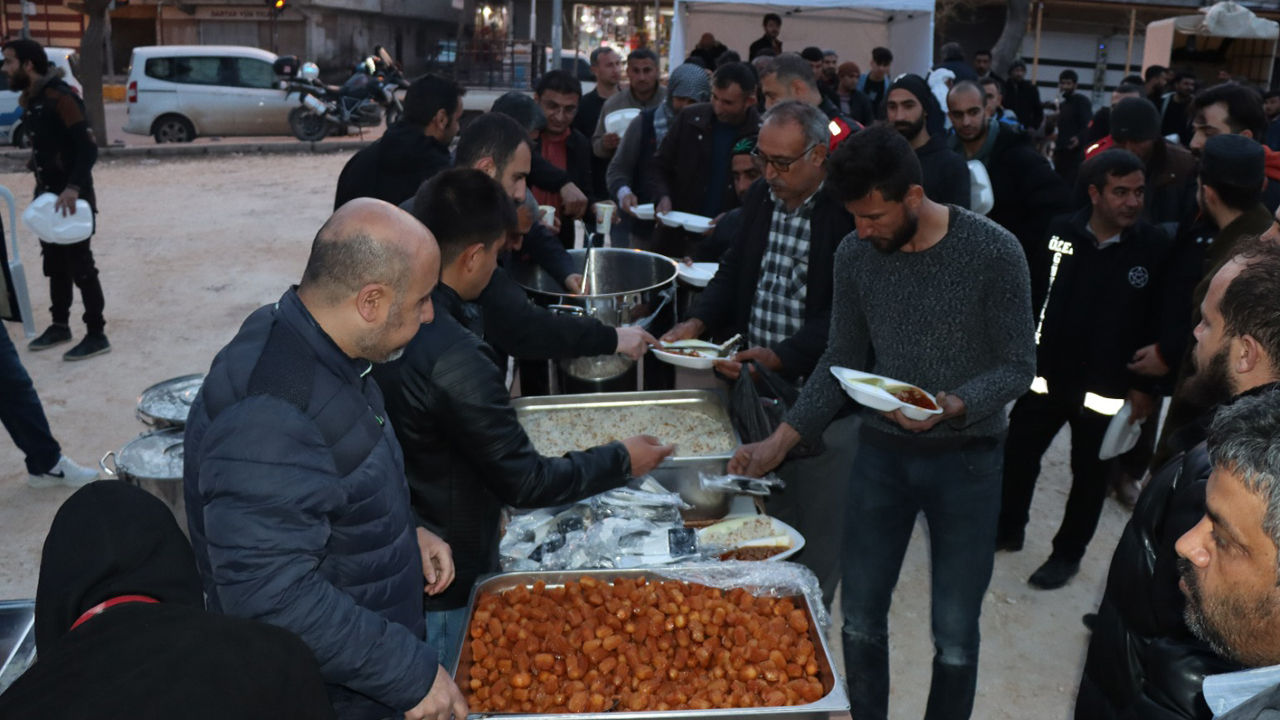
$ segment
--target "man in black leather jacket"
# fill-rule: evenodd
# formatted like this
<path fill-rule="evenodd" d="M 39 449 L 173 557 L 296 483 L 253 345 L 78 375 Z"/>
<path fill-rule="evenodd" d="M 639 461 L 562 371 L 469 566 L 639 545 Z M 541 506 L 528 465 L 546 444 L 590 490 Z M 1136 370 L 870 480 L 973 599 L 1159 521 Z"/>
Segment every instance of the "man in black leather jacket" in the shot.
<path fill-rule="evenodd" d="M 466 607 L 473 584 L 480 575 L 498 570 L 499 517 L 503 505 L 530 508 L 570 503 L 620 486 L 652 470 L 674 450 L 650 436 L 639 436 L 557 458 L 541 457 L 517 420 L 495 351 L 482 340 L 484 319 L 472 303 L 489 284 L 506 237 L 515 224 L 515 208 L 503 187 L 480 171 L 455 168 L 426 183 L 416 196 L 414 214 L 432 230 L 442 250 L 441 282 L 433 296 L 435 320 L 422 326 L 400 361 L 376 368 L 374 375 L 385 396 L 389 419 L 403 448 L 412 504 L 420 523 L 450 541 L 458 577 L 446 592 L 426 598 L 427 635 L 448 668 L 456 658 L 464 632 Z"/>
<path fill-rule="evenodd" d="M 1240 669 L 1235 662 L 1217 655 L 1209 645 L 1191 634 L 1184 619 L 1185 599 L 1178 586 L 1176 541 L 1204 517 L 1206 481 L 1211 469 L 1203 438 L 1212 410 L 1198 422 L 1185 426 L 1171 439 L 1179 453 L 1156 471 L 1142 492 L 1113 557 L 1104 594 L 1093 629 L 1075 712 L 1076 720 L 1138 719 L 1142 720 L 1209 719 L 1215 716 L 1205 702 L 1201 683 L 1205 676 Z M 1204 318 L 1196 329 L 1195 370 L 1187 388 L 1215 409 L 1235 396 L 1256 394 L 1275 387 L 1280 377 L 1280 317 L 1270 310 L 1272 299 L 1280 292 L 1280 247 L 1257 242 L 1216 274 L 1203 304 Z"/>

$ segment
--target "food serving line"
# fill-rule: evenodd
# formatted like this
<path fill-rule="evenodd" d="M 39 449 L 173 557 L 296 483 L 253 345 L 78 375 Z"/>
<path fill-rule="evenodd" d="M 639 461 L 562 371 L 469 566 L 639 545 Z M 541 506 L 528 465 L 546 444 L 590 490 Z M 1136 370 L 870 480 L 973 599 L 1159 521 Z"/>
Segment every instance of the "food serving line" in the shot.
<path fill-rule="evenodd" d="M 825 635 L 831 624 L 815 577 L 800 565 L 782 562 L 803 548 L 805 540 L 796 530 L 766 515 L 757 499 L 782 484 L 777 478 L 756 480 L 726 475 L 727 464 L 741 440 L 722 389 L 674 389 L 675 366 L 705 373 L 727 349 L 693 340 L 677 351 L 654 349 L 640 391 L 638 362 L 621 355 L 558 362 L 555 379 L 568 394 L 513 399 L 517 414 L 538 451 L 553 456 L 638 434 L 651 434 L 677 447 L 676 453 L 651 474 L 625 487 L 564 507 L 508 514 L 501 546 L 502 573 L 481 580 L 472 591 L 467 629 L 454 675 L 477 716 L 546 717 L 629 713 L 646 718 L 763 716 L 781 718 L 847 717 L 849 704 Z M 715 268 L 679 266 L 668 258 L 642 251 L 605 248 L 573 251 L 591 294 L 569 295 L 540 270 L 518 278 L 536 300 L 556 311 L 594 317 L 614 327 L 637 324 L 658 336 L 678 320 L 677 276 L 694 287 L 705 286 Z M 148 387 L 139 397 L 136 416 L 150 429 L 102 459 L 103 472 L 149 490 L 167 503 L 185 530 L 182 490 L 183 428 L 204 376 L 191 374 Z M 937 411 L 927 393 L 886 378 L 836 367 L 832 370 L 854 400 L 879 410 L 903 409 L 913 416 Z M 0 602 L 0 691 L 34 660 L 31 601 Z"/>

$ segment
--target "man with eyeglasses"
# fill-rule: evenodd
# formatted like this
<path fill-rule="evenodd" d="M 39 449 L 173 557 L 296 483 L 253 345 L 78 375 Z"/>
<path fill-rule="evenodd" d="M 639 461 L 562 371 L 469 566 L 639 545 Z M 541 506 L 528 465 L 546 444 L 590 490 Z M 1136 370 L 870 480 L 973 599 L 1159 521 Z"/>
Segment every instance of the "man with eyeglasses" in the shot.
<path fill-rule="evenodd" d="M 797 384 L 812 373 L 826 347 L 832 298 L 832 266 L 836 246 L 854 229 L 853 216 L 821 189 L 825 181 L 829 138 L 827 117 L 814 106 L 796 101 L 779 102 L 764 117 L 753 156 L 765 182 L 755 182 L 743 201 L 741 229 L 722 259 L 716 275 L 694 303 L 685 320 L 661 338 L 663 342 L 700 337 L 726 338 L 740 332 L 747 340 L 747 348 L 726 361 L 716 362 L 717 371 L 735 380 L 749 359 Z M 829 605 L 839 578 L 839 536 L 831 530 L 840 526 L 842 474 L 832 469 L 848 466 L 857 431 L 851 422 L 835 422 L 825 436 L 826 451 L 814 457 L 787 462 L 778 472 L 789 484 L 789 489 L 770 498 L 769 512 L 797 528 L 810 542 L 796 559 L 814 571 L 822 585 L 825 600 Z"/>

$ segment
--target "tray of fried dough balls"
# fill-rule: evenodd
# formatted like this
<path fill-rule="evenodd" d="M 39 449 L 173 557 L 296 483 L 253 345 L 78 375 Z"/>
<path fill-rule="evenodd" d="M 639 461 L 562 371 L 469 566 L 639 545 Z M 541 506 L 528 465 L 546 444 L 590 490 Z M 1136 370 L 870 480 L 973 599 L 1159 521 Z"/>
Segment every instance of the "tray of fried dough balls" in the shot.
<path fill-rule="evenodd" d="M 843 683 L 836 675 L 831 653 L 806 594 L 787 596 L 777 588 L 726 587 L 724 566 L 720 566 L 716 587 L 696 582 L 704 577 L 698 568 L 680 568 L 510 573 L 482 580 L 473 590 L 465 635 L 454 676 L 467 698 L 473 716 L 590 718 L 598 716 L 721 718 L 761 715 L 771 718 L 820 718 L 850 709 Z M 760 569 L 743 570 L 758 578 Z"/>

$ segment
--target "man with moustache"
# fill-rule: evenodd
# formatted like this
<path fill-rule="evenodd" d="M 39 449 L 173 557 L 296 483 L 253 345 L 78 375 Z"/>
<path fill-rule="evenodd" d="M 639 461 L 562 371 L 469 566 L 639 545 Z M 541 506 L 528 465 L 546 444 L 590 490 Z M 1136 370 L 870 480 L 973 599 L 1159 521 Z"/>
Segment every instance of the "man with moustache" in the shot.
<path fill-rule="evenodd" d="M 1200 680 L 1205 676 L 1239 669 L 1236 663 L 1190 633 L 1183 619 L 1184 601 L 1178 590 L 1175 542 L 1204 515 L 1206 480 L 1212 471 L 1205 443 L 1206 428 L 1215 411 L 1234 396 L 1253 395 L 1280 379 L 1280 318 L 1272 306 L 1280 291 L 1280 221 L 1262 240 L 1246 243 L 1242 252 L 1215 274 L 1202 305 L 1202 322 L 1196 327 L 1195 370 L 1185 388 L 1210 410 L 1175 433 L 1170 443 L 1176 453 L 1152 475 L 1143 490 L 1113 556 L 1105 591 L 1094 621 L 1076 707 L 1076 720 L 1092 720 L 1130 717 L 1140 710 L 1161 709 L 1160 717 L 1208 720 L 1222 709 L 1206 706 Z"/>
<path fill-rule="evenodd" d="M 1016 238 L 992 222 L 960 208 L 938 204 L 924 194 L 921 167 L 909 143 L 889 127 L 873 127 L 856 134 L 836 151 L 826 181 L 855 218 L 856 230 L 841 243 L 835 258 L 833 307 L 827 349 L 783 424 L 765 441 L 740 447 L 728 465 L 730 472 L 760 475 L 777 466 L 801 439 L 816 440 L 849 400 L 830 370 L 838 365 L 890 377 L 935 393 L 938 412 L 923 421 L 910 420 L 899 410 L 889 413 L 861 412 L 864 420 L 846 488 L 842 577 L 843 640 L 853 717 L 868 720 L 884 720 L 888 715 L 889 674 L 888 614 L 892 593 L 920 511 L 925 515 L 931 549 L 932 633 L 936 649 L 925 720 L 962 719 L 971 716 L 977 685 L 980 609 L 992 574 L 1005 430 L 1005 406 L 1023 393 L 1034 378 L 1035 349 L 1027 265 Z"/>
<path fill-rule="evenodd" d="M 1217 720 L 1267 720 L 1280 714 L 1280 594 L 1277 561 L 1280 533 L 1276 499 L 1280 489 L 1280 466 L 1274 450 L 1274 439 L 1280 432 L 1280 392 L 1274 390 L 1238 400 L 1219 411 L 1210 428 L 1207 449 L 1212 470 L 1205 488 L 1205 513 L 1198 523 L 1177 541 L 1181 589 L 1188 599 L 1185 614 L 1188 628 L 1221 655 L 1241 665 L 1244 669 L 1207 675 L 1203 682 L 1204 701 Z"/>
<path fill-rule="evenodd" d="M 815 376 L 815 367 L 827 344 L 832 299 L 832 260 L 841 241 L 854 229 L 853 217 L 825 189 L 829 139 L 827 118 L 815 107 L 795 100 L 775 104 L 766 115 L 751 157 L 766 182 L 754 184 L 745 194 L 739 231 L 721 260 L 718 272 L 694 303 L 685 320 L 662 337 L 663 343 L 705 335 L 724 338 L 741 332 L 748 347 L 729 360 L 717 362 L 719 372 L 736 379 L 750 359 L 796 383 Z M 830 529 L 839 527 L 844 474 L 856 436 L 856 420 L 845 418 L 832 424 L 825 434 L 826 451 L 814 457 L 789 460 L 778 469 L 790 488 L 769 498 L 769 511 L 816 541 L 799 555 L 797 560 L 814 571 L 829 605 L 839 582 L 840 537 Z"/>
<path fill-rule="evenodd" d="M 662 104 L 666 98 L 666 90 L 659 82 L 659 65 L 657 56 L 649 49 L 641 48 L 631 52 L 627 57 L 626 73 L 628 85 L 608 98 L 601 107 L 599 118 L 592 137 L 592 148 L 596 157 L 605 160 L 612 159 L 621 141 L 621 134 L 606 132 L 605 121 L 610 114 L 616 111 L 631 108 L 643 110 L 656 107 Z"/>
<path fill-rule="evenodd" d="M 1130 424 L 1150 419 L 1160 402 L 1155 380 L 1129 371 L 1127 365 L 1136 350 L 1155 340 L 1160 328 L 1163 274 L 1170 246 L 1169 237 L 1158 227 L 1140 219 L 1146 180 L 1141 160 L 1125 150 L 1109 150 L 1088 161 L 1081 169 L 1081 181 L 1087 184 L 1092 205 L 1072 215 L 1056 218 L 1048 227 L 1046 249 L 1040 256 L 1050 263 L 1048 294 L 1043 307 L 1037 308 L 1038 379 L 1014 406 L 1010 416 L 997 550 L 1021 551 L 1042 457 L 1064 424 L 1070 424 L 1072 486 L 1050 558 L 1029 578 L 1030 585 L 1045 590 L 1063 587 L 1076 573 L 1099 520 L 1108 487 L 1108 476 L 1099 454 L 1109 424 L 1127 401 L 1131 406 Z"/>

